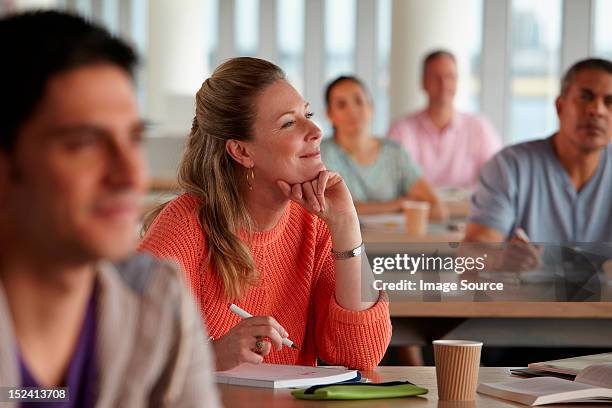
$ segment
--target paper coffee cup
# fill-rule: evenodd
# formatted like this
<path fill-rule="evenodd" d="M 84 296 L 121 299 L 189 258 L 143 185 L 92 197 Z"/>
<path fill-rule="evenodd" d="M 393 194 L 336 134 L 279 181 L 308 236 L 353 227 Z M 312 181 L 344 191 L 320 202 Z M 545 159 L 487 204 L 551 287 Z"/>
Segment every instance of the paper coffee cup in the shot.
<path fill-rule="evenodd" d="M 443 400 L 439 400 L 437 406 L 437 408 L 477 408 L 476 402 L 475 400 L 471 401 L 457 401 Z"/>
<path fill-rule="evenodd" d="M 458 401 L 471 401 L 475 399 L 478 382 L 478 375 L 481 351 L 483 342 L 460 340 L 435 340 L 433 344 L 439 400 Z"/>
<path fill-rule="evenodd" d="M 402 201 L 402 209 L 404 213 L 405 221 L 405 230 L 408 235 L 418 236 L 419 235 L 425 235 L 427 232 L 427 227 L 429 218 L 430 206 L 429 202 L 417 201 Z"/>

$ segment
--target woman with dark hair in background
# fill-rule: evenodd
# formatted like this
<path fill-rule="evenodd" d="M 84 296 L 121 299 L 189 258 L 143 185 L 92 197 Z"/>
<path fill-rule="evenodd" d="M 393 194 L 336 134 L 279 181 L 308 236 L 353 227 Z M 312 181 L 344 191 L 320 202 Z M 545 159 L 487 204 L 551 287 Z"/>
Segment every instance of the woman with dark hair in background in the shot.
<path fill-rule="evenodd" d="M 447 212 L 432 189 L 425 180 L 419 167 L 399 144 L 391 140 L 378 138 L 371 135 L 370 130 L 373 108 L 370 96 L 365 86 L 358 78 L 350 76 L 341 76 L 330 83 L 326 89 L 325 96 L 328 117 L 334 128 L 334 137 L 326 140 L 321 144 L 321 152 L 323 160 L 328 169 L 339 173 L 344 179 L 353 197 L 357 211 L 361 214 L 369 214 L 395 212 L 401 210 L 402 201 L 407 200 L 425 201 L 431 204 L 431 219 L 442 220 L 447 217 Z"/>
<path fill-rule="evenodd" d="M 152 222 L 141 247 L 157 256 L 175 258 L 185 271 L 208 325 L 219 370 L 229 369 L 243 362 L 315 365 L 317 357 L 329 363 L 364 369 L 376 367 L 386 350 L 391 334 L 388 306 L 383 293 L 373 289 L 371 272 L 364 253 L 357 215 L 348 188 L 340 176 L 325 169 L 320 157 L 321 131 L 311 120 L 309 105 L 287 81 L 282 70 L 271 62 L 242 56 L 221 64 L 196 94 L 196 114 L 180 168 L 179 180 L 186 193 L 166 205 Z M 242 320 L 227 308 L 230 301 L 256 316 Z M 300 345 L 300 350 L 282 346 L 282 339 L 288 337 Z"/>

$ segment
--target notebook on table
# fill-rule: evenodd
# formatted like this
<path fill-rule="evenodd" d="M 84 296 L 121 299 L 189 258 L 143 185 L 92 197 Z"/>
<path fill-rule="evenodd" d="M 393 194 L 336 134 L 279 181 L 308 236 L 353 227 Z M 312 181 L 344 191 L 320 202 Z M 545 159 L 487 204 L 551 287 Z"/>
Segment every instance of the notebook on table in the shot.
<path fill-rule="evenodd" d="M 345 381 L 356 380 L 361 377 L 359 371 L 355 370 L 348 370 L 344 368 L 330 367 L 322 367 L 300 366 L 295 365 L 257 364 L 244 363 L 230 370 L 215 372 L 216 383 L 268 388 L 278 388 L 309 387 L 315 385 L 336 383 Z"/>
<path fill-rule="evenodd" d="M 574 381 L 566 380 L 554 377 L 539 377 L 527 379 L 521 379 L 497 383 L 485 383 L 479 385 L 478 392 L 500 398 L 521 403 L 527 405 L 534 406 L 557 403 L 587 402 L 594 403 L 612 403 L 612 363 L 604 363 L 591 365 L 579 371 Z"/>

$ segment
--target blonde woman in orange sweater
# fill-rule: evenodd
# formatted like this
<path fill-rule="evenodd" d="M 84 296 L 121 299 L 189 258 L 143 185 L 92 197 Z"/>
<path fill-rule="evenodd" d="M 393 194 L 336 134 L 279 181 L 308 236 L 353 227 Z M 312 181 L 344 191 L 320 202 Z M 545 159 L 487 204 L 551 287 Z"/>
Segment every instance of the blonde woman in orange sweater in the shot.
<path fill-rule="evenodd" d="M 317 357 L 327 362 L 362 369 L 373 368 L 379 363 L 389 342 L 391 333 L 388 306 L 383 294 L 373 289 L 371 272 L 363 248 L 357 215 L 347 186 L 339 175 L 326 171 L 320 157 L 321 131 L 311 120 L 309 105 L 287 81 L 280 68 L 264 60 L 242 57 L 224 62 L 203 84 L 196 96 L 196 113 L 179 173 L 179 181 L 186 192 L 165 206 L 150 225 L 140 248 L 160 257 L 174 258 L 184 269 L 208 326 L 216 356 L 216 369 L 228 369 L 244 362 L 315 365 Z M 257 317 L 242 320 L 227 308 L 232 301 Z M 282 346 L 282 338 L 288 337 L 300 346 L 299 350 Z"/>

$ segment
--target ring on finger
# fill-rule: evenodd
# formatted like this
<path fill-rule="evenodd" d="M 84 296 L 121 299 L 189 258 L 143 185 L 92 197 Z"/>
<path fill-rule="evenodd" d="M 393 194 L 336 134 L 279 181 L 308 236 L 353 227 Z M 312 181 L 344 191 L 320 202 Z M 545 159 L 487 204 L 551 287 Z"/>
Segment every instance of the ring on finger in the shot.
<path fill-rule="evenodd" d="M 264 347 L 264 341 L 262 340 L 257 340 L 255 344 L 256 353 L 257 352 L 262 352 Z"/>

